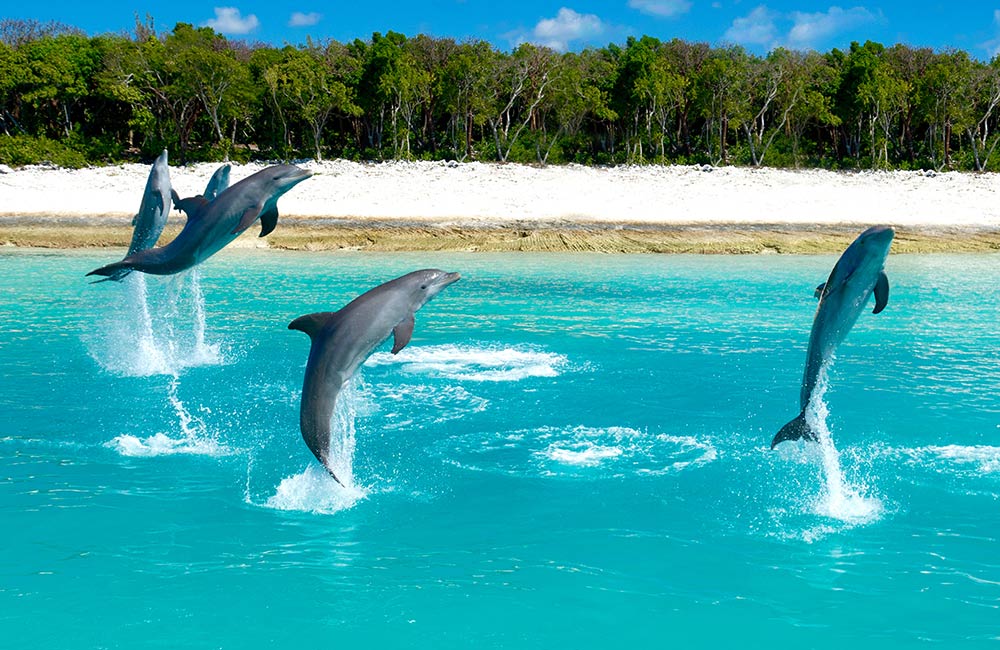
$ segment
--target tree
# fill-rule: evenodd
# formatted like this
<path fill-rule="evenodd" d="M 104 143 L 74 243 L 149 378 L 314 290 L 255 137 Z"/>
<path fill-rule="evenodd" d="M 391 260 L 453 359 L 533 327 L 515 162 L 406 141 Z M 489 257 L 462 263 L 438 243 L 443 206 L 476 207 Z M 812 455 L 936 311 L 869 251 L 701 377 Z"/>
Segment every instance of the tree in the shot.
<path fill-rule="evenodd" d="M 306 123 L 310 129 L 313 149 L 316 160 L 322 160 L 322 144 L 324 130 L 331 115 L 336 112 L 352 115 L 360 114 L 360 108 L 353 103 L 351 93 L 344 83 L 337 79 L 330 63 L 324 56 L 335 49 L 329 48 L 304 51 L 287 48 L 285 60 L 269 67 L 263 75 L 276 107 L 283 116 L 288 111 Z"/>
<path fill-rule="evenodd" d="M 555 53 L 550 49 L 526 43 L 518 47 L 510 57 L 496 62 L 491 87 L 494 103 L 487 119 L 492 131 L 498 159 L 502 162 L 507 162 L 512 149 L 534 116 L 536 110 L 545 97 L 548 88 L 552 80 L 552 71 L 556 58 Z"/>
<path fill-rule="evenodd" d="M 698 78 L 699 98 L 702 114 L 705 119 L 706 152 L 715 165 L 728 161 L 728 150 L 727 146 L 731 123 L 741 124 L 746 120 L 751 119 L 748 97 L 749 69 L 749 57 L 741 47 L 733 46 L 714 53 L 706 62 Z"/>
<path fill-rule="evenodd" d="M 237 60 L 224 37 L 207 27 L 195 28 L 187 24 L 179 23 L 164 43 L 170 55 L 166 62 L 176 85 L 196 96 L 210 119 L 217 144 L 222 145 L 224 156 L 227 161 L 233 143 L 225 138 L 222 127 L 222 118 L 234 116 L 239 95 L 247 92 L 250 79 L 247 67 Z"/>

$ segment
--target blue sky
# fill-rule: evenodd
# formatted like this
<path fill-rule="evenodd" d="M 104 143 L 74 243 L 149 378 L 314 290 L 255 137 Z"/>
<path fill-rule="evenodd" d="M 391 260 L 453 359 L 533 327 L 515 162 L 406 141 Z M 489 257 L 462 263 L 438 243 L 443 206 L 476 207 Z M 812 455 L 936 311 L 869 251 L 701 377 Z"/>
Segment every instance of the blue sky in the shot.
<path fill-rule="evenodd" d="M 858 3 L 808 2 L 804 0 L 567 0 L 560 2 L 529 0 L 436 0 L 429 2 L 332 2 L 320 0 L 221 0 L 217 3 L 191 0 L 139 4 L 134 0 L 106 0 L 96 3 L 65 0 L 47 0 L 36 5 L 25 2 L 0 10 L 0 17 L 55 20 L 81 28 L 90 34 L 131 31 L 135 14 L 153 16 L 157 30 L 170 30 L 177 21 L 210 26 L 230 37 L 279 45 L 304 43 L 307 35 L 317 39 L 333 38 L 341 41 L 369 37 L 373 31 L 395 30 L 410 36 L 421 33 L 442 37 L 485 39 L 505 50 L 525 41 L 545 44 L 560 50 L 578 50 L 586 46 L 622 42 L 630 35 L 650 35 L 663 39 L 678 38 L 714 44 L 738 43 L 759 54 L 777 46 L 826 51 L 834 47 L 847 47 L 852 40 L 875 40 L 888 45 L 899 42 L 915 46 L 965 49 L 978 59 L 988 59 L 1000 51 L 1000 0 L 993 5 L 977 0 L 864 0 Z"/>

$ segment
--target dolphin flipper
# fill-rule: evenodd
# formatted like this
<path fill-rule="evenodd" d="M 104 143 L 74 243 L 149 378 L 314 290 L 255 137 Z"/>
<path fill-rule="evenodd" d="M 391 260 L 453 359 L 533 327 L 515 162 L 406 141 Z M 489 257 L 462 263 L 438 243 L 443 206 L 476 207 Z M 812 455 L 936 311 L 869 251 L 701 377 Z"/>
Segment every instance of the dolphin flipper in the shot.
<path fill-rule="evenodd" d="M 772 450 L 781 442 L 788 440 L 792 440 L 803 439 L 816 442 L 817 438 L 810 428 L 805 418 L 805 411 L 803 410 L 797 417 L 785 425 L 776 435 L 772 441 L 771 446 Z"/>
<path fill-rule="evenodd" d="M 253 223 L 261 214 L 263 206 L 258 204 L 245 210 L 238 224 L 233 229 L 229 234 L 234 234 L 241 233 L 250 227 Z"/>
<path fill-rule="evenodd" d="M 182 199 L 180 199 L 174 192 L 173 197 L 174 208 L 182 211 L 187 215 L 188 221 L 200 217 L 204 208 L 209 202 L 204 196 L 199 195 Z"/>
<path fill-rule="evenodd" d="M 260 216 L 261 224 L 261 231 L 258 237 L 263 237 L 265 236 L 274 230 L 277 224 L 278 216 L 277 208 L 273 207 L 271 210 L 262 212 Z"/>
<path fill-rule="evenodd" d="M 817 286 L 814 293 L 814 298 L 820 299 L 826 287 L 827 283 L 825 282 Z"/>
<path fill-rule="evenodd" d="M 872 314 L 878 314 L 884 309 L 888 302 L 889 294 L 889 285 L 887 276 L 883 269 L 879 274 L 874 288 L 875 304 Z"/>
<path fill-rule="evenodd" d="M 393 330 L 394 340 L 394 344 L 391 353 L 396 354 L 404 348 L 408 344 L 411 339 L 415 324 L 414 315 L 412 313 L 395 326 Z"/>

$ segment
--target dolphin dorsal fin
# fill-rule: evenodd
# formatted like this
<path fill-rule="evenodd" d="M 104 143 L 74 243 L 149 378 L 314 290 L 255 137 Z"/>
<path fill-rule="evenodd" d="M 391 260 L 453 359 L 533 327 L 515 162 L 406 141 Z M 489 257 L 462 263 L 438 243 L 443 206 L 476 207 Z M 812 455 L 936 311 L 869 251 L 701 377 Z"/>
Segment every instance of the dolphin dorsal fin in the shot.
<path fill-rule="evenodd" d="M 394 344 L 391 353 L 396 354 L 404 348 L 408 344 L 411 339 L 415 324 L 414 315 L 411 313 L 393 328 Z"/>
<path fill-rule="evenodd" d="M 288 329 L 301 331 L 314 338 L 332 321 L 339 315 L 339 312 L 319 312 L 300 316 L 289 323 Z"/>
<path fill-rule="evenodd" d="M 827 283 L 825 282 L 817 286 L 814 293 L 814 298 L 820 299 L 826 287 Z"/>
<path fill-rule="evenodd" d="M 883 269 L 879 274 L 874 288 L 875 302 L 875 306 L 873 310 L 873 314 L 878 314 L 884 309 L 888 302 L 889 294 L 889 285 L 887 276 Z"/>

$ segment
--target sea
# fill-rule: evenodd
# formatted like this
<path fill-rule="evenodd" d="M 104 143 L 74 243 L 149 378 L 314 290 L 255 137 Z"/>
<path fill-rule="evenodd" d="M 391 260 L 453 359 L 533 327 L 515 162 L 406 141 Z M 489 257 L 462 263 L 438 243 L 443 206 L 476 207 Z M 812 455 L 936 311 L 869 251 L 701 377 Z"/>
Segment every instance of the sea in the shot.
<path fill-rule="evenodd" d="M 735 256 L 231 251 L 221 253 L 186 274 L 90 284 L 84 273 L 119 258 L 120 250 L 62 252 L 0 248 L 0 647 L 7 649 L 274 648 L 771 648 L 1000 647 L 1000 255 L 889 255 L 890 300 L 882 314 L 864 313 L 839 349 L 807 414 L 822 441 L 769 444 L 776 431 L 799 413 L 799 392 L 818 284 L 826 280 L 837 256 Z M 463 275 L 418 312 L 412 342 L 396 356 L 381 346 L 344 389 L 334 416 L 333 454 L 346 487 L 337 486 L 311 455 L 299 433 L 298 411 L 309 338 L 286 325 L 301 314 L 335 310 L 379 283 L 420 268 L 438 268 Z"/>

